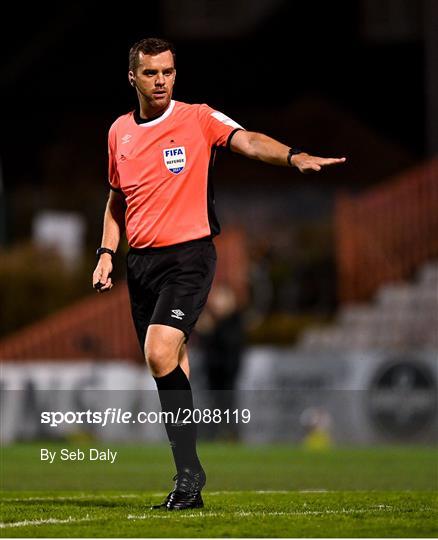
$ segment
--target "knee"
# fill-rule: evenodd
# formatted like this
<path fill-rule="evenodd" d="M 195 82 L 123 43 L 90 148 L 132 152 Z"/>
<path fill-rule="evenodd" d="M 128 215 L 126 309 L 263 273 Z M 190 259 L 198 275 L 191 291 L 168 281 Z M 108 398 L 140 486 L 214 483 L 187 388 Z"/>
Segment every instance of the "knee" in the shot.
<path fill-rule="evenodd" d="M 160 343 L 147 343 L 145 346 L 145 358 L 153 376 L 160 376 L 167 372 L 172 368 L 174 363 L 176 368 L 177 361 L 175 360 L 176 354 L 168 347 L 164 344 Z"/>

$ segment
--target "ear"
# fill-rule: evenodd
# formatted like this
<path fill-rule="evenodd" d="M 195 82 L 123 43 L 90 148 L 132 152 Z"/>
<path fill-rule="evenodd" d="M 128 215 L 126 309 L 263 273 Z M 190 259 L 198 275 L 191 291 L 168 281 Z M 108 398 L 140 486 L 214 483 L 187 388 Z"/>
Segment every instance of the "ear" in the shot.
<path fill-rule="evenodd" d="M 134 87 L 136 86 L 135 77 L 134 73 L 130 70 L 128 73 L 128 78 L 130 85 Z"/>

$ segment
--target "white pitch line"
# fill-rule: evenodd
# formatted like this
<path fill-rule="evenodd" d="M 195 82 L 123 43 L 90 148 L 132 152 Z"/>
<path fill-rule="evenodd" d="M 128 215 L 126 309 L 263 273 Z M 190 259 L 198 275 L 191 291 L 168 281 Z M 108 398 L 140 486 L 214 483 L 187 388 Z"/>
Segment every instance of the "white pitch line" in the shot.
<path fill-rule="evenodd" d="M 154 514 L 145 515 L 147 514 L 137 515 L 128 515 L 127 518 L 129 520 L 144 520 L 152 518 L 153 519 L 168 519 L 172 517 L 180 518 L 203 517 L 223 517 L 229 514 L 214 512 L 205 511 L 201 511 L 197 513 L 190 513 L 178 514 L 174 512 Z"/>
<path fill-rule="evenodd" d="M 212 491 L 204 490 L 203 493 L 206 496 L 212 496 L 240 494 L 244 493 L 247 494 L 290 494 L 299 493 L 298 491 L 286 490 L 232 490 Z"/>
<path fill-rule="evenodd" d="M 170 519 L 174 520 L 183 519 L 213 517 L 229 518 L 232 517 L 250 517 L 289 516 L 308 516 L 339 515 L 363 513 L 381 511 L 388 512 L 392 510 L 392 506 L 382 505 L 377 505 L 369 508 L 365 508 L 334 510 L 310 511 L 312 510 L 287 512 L 283 511 L 276 512 L 260 511 L 247 511 L 225 512 L 204 511 L 188 513 L 179 513 L 171 512 L 163 514 L 150 514 L 134 515 L 128 514 L 127 519 L 131 520 L 164 519 Z M 52 518 L 37 520 L 27 520 L 18 522 L 0 523 L 0 529 L 15 527 L 35 526 L 49 524 L 59 524 L 74 523 L 90 521 L 106 521 L 108 518 L 90 518 L 88 515 L 84 518 L 76 518 L 60 519 Z M 427 512 L 431 512 L 431 507 L 423 507 L 417 510 Z"/>
<path fill-rule="evenodd" d="M 285 490 L 256 490 L 255 493 L 258 494 L 280 494 L 289 493 L 289 491 Z"/>
<path fill-rule="evenodd" d="M 93 500 L 97 499 L 128 498 L 143 498 L 143 495 L 127 494 L 122 494 L 120 495 L 84 495 L 70 496 L 48 497 L 34 497 L 12 498 L 0 498 L 0 502 L 15 502 L 38 501 L 54 501 L 85 500 L 89 499 Z"/>
<path fill-rule="evenodd" d="M 326 489 L 310 489 L 306 490 L 300 490 L 299 493 L 329 493 L 330 491 Z"/>
<path fill-rule="evenodd" d="M 307 490 L 240 490 L 242 491 L 237 490 L 227 491 L 229 490 L 217 491 L 211 491 L 205 490 L 203 493 L 207 496 L 213 496 L 228 495 L 246 493 L 254 494 L 258 495 L 271 494 L 286 494 L 309 493 L 325 493 L 334 492 L 324 489 L 311 489 Z"/>
<path fill-rule="evenodd" d="M 144 498 L 144 494 L 131 494 L 109 495 L 93 495 L 88 495 L 57 496 L 51 497 L 30 497 L 0 498 L 0 501 L 7 502 L 41 501 L 56 500 L 61 501 L 91 499 L 105 499 L 112 498 L 116 499 L 121 498 Z M 240 491 L 236 490 L 223 490 L 219 491 L 204 491 L 205 496 L 214 496 L 238 494 L 244 493 L 259 494 L 286 494 L 314 492 L 325 492 L 325 490 L 291 491 L 285 490 L 244 490 Z M 165 496 L 168 492 L 155 492 L 157 493 L 148 494 L 148 496 L 157 497 Z"/>
<path fill-rule="evenodd" d="M 60 519 L 52 518 L 36 520 L 26 520 L 18 522 L 12 522 L 8 523 L 0 522 L 0 529 L 15 527 L 35 526 L 49 524 L 61 524 L 82 522 L 91 521 L 90 517 L 82 518 L 77 518 L 79 519 L 69 517 L 68 519 Z"/>
<path fill-rule="evenodd" d="M 205 517 L 257 517 L 280 516 L 295 516 L 318 515 L 349 514 L 371 512 L 376 511 L 376 508 L 344 509 L 340 510 L 304 511 L 294 511 L 290 512 L 280 511 L 271 512 L 265 511 L 254 511 L 218 512 L 213 512 L 185 513 L 181 513 L 170 512 L 167 514 L 153 514 L 131 515 L 126 516 L 128 520 L 166 519 L 181 519 Z M 389 511 L 391 508 L 378 507 L 377 509 L 381 511 Z"/>
<path fill-rule="evenodd" d="M 322 489 L 311 489 L 294 491 L 292 490 L 257 490 L 252 493 L 261 494 L 279 494 L 300 493 L 328 493 L 329 491 L 330 490 L 320 488 Z"/>

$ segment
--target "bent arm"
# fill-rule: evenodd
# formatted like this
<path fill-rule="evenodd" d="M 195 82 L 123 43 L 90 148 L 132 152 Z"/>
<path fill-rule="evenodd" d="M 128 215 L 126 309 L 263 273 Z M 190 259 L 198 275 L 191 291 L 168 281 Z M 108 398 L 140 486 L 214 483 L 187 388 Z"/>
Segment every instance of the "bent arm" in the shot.
<path fill-rule="evenodd" d="M 103 232 L 101 246 L 116 251 L 120 241 L 121 236 L 125 228 L 125 214 L 126 206 L 124 194 L 111 190 L 109 196 L 104 215 Z"/>
<path fill-rule="evenodd" d="M 288 158 L 290 147 L 281 143 L 278 141 L 261 133 L 239 130 L 233 136 L 230 143 L 231 150 L 252 159 L 255 159 L 279 166 L 295 166 L 302 172 L 320 171 L 323 166 L 332 165 L 345 162 L 346 158 L 323 158 L 310 155 L 304 152 L 293 155 L 289 161 Z"/>
<path fill-rule="evenodd" d="M 103 232 L 101 246 L 108 248 L 115 252 L 119 244 L 121 236 L 125 227 L 125 214 L 126 206 L 124 194 L 111 190 L 106 207 L 104 217 Z M 113 285 L 110 275 L 113 269 L 112 258 L 110 254 L 104 253 L 100 255 L 97 265 L 93 274 L 92 282 L 93 286 L 100 292 L 104 292 L 110 290 Z"/>

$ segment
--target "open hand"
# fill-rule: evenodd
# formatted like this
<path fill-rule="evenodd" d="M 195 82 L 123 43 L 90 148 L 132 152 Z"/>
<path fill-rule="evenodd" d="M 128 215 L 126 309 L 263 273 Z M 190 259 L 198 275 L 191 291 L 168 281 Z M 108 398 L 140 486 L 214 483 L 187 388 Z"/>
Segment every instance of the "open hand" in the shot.
<path fill-rule="evenodd" d="M 308 173 L 316 171 L 320 171 L 324 167 L 343 163 L 347 160 L 345 157 L 339 158 L 324 158 L 310 155 L 302 151 L 301 153 L 293 155 L 291 159 L 291 163 L 296 167 L 303 173 Z"/>

